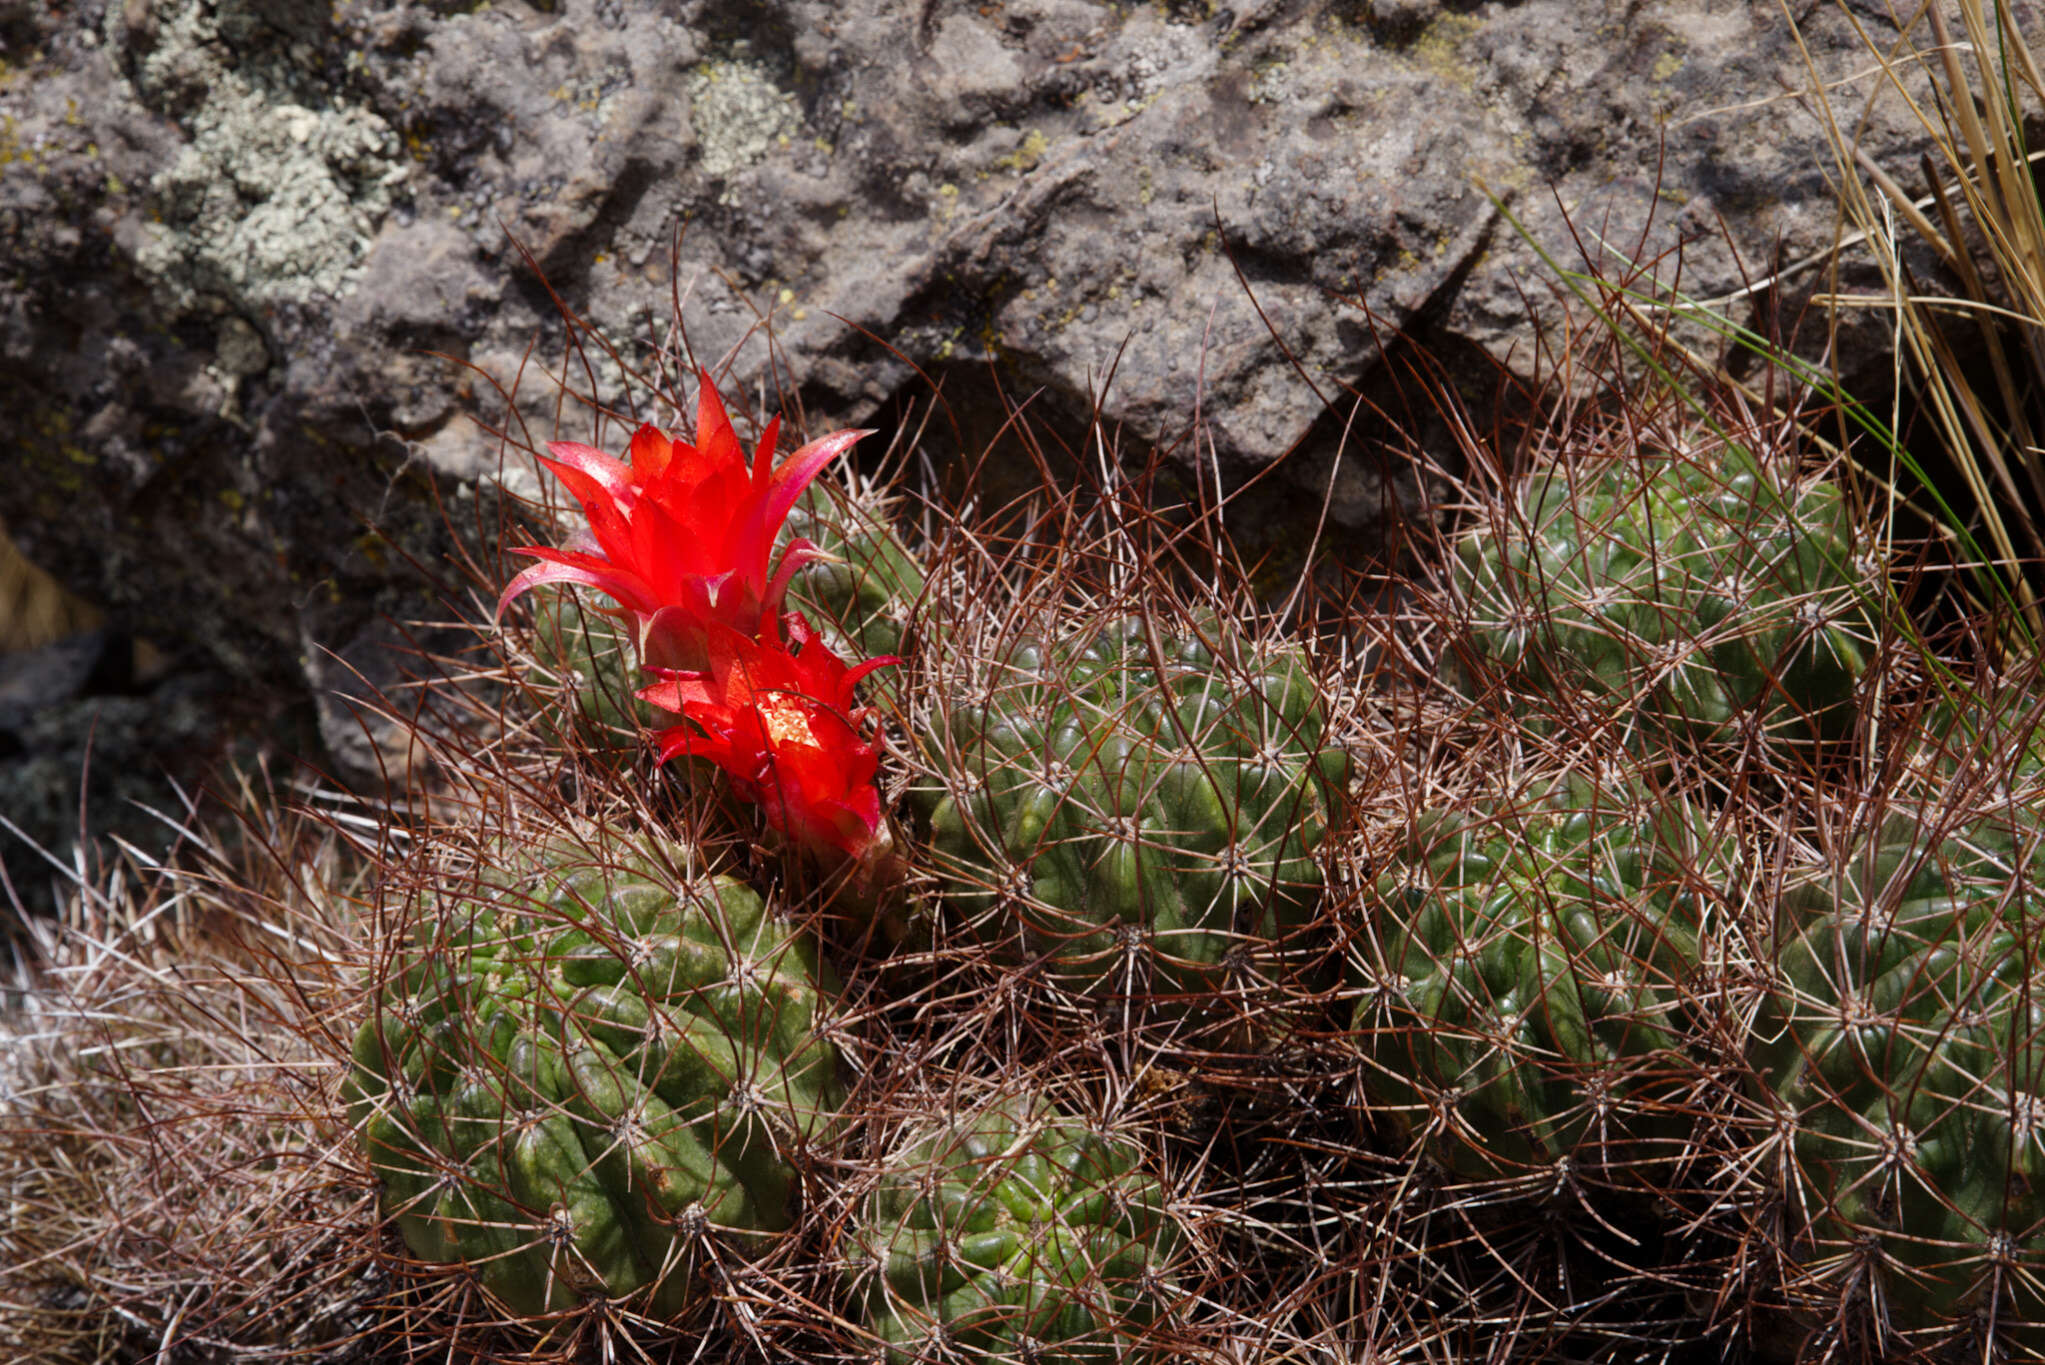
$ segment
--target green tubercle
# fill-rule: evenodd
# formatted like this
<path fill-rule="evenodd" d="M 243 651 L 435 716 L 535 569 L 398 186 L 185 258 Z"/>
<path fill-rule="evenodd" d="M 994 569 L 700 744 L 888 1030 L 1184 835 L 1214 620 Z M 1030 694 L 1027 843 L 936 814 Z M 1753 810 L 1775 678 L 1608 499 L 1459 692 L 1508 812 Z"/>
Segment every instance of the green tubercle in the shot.
<path fill-rule="evenodd" d="M 849 660 L 901 654 L 905 626 L 925 590 L 925 571 L 889 525 L 886 509 L 874 496 L 858 494 L 822 479 L 808 487 L 789 514 L 786 536 L 806 538 L 830 557 L 799 571 L 790 587 L 789 607 L 802 612 L 840 654 Z"/>
<path fill-rule="evenodd" d="M 1724 862 L 1701 815 L 1680 801 L 1605 790 L 1587 779 L 1571 778 L 1524 804 L 1498 803 L 1471 813 L 1433 812 L 1418 820 L 1404 862 L 1379 879 L 1379 907 L 1353 1023 L 1364 1089 L 1377 1117 L 1427 1147 L 1453 1168 L 1478 1178 L 1512 1173 L 1569 1158 L 1648 1171 L 1654 1161 L 1675 1155 L 1685 1126 L 1674 1113 L 1698 1066 L 1686 1051 L 1684 1002 L 1710 912 L 1714 870 Z"/>
<path fill-rule="evenodd" d="M 1756 1028 L 1758 1058 L 1780 1114 L 1793 1124 L 1798 1208 L 1809 1214 L 1794 1244 L 1802 1259 L 1822 1265 L 1871 1241 L 1880 1247 L 1883 1308 L 1898 1327 L 1925 1326 L 1989 1306 L 1985 1285 L 2000 1281 L 1999 1321 L 2036 1323 L 2045 1313 L 2038 1277 L 2045 1272 L 2045 991 L 2036 896 L 2045 861 L 2038 858 L 2036 815 L 2004 811 L 1956 822 L 1932 809 L 1896 810 L 1881 827 L 1832 859 L 1804 867 L 1781 899 L 1787 934 L 1772 992 Z"/>
<path fill-rule="evenodd" d="M 836 1051 L 822 1034 L 828 986 L 812 944 L 770 914 L 757 894 L 730 878 L 693 875 L 681 850 L 611 839 L 589 850 L 562 842 L 513 857 L 469 886 L 432 897 L 376 987 L 374 1011 L 358 1030 L 343 1099 L 382 1192 L 380 1206 L 418 1260 L 464 1265 L 511 1315 L 532 1316 L 571 1308 L 587 1297 L 631 1299 L 653 1316 L 674 1317 L 689 1305 L 695 1263 L 709 1233 L 742 1250 L 791 1225 L 799 1152 L 831 1122 L 840 1099 Z"/>
<path fill-rule="evenodd" d="M 1187 1005 L 1225 986 L 1233 973 L 1274 967 L 1269 950 L 1313 918 L 1325 878 L 1316 856 L 1344 793 L 1349 761 L 1328 735 L 1327 712 L 1306 659 L 1294 648 L 1240 648 L 1229 628 L 1209 618 L 1200 628 L 1173 629 L 1130 615 L 1059 634 L 1009 639 L 929 722 L 923 780 L 911 793 L 929 823 L 929 859 L 946 899 L 972 930 L 1028 962 L 1044 962 L 1062 985 L 1101 1000 L 1137 996 L 1159 1004 Z"/>
<path fill-rule="evenodd" d="M 1707 459 L 1642 448 L 1634 457 L 1543 469 L 1529 479 L 1505 524 L 1483 527 L 1458 545 L 1455 582 L 1471 614 L 1469 642 L 1478 677 L 1505 680 L 1525 705 L 1537 697 L 1593 696 L 1626 726 L 1630 747 L 1653 753 L 1671 737 L 1709 746 L 1737 743 L 1741 719 L 1752 715 L 1770 735 L 1793 740 L 1834 739 L 1852 730 L 1859 680 L 1867 665 L 1884 588 L 1855 556 L 1855 517 L 1846 495 L 1833 483 L 1798 481 L 1731 444 Z"/>
<path fill-rule="evenodd" d="M 887 1158 L 885 1174 L 854 1229 L 848 1279 L 863 1299 L 866 1326 L 883 1342 L 892 1365 L 933 1358 L 998 1361 L 1029 1360 L 1045 1365 L 1155 1358 L 1140 1345 L 1142 1331 L 1158 1314 L 1164 1269 L 1181 1235 L 1156 1180 L 1142 1171 L 1139 1151 L 1125 1139 L 1101 1132 L 1040 1102 L 1010 1097 L 910 1138 Z"/>

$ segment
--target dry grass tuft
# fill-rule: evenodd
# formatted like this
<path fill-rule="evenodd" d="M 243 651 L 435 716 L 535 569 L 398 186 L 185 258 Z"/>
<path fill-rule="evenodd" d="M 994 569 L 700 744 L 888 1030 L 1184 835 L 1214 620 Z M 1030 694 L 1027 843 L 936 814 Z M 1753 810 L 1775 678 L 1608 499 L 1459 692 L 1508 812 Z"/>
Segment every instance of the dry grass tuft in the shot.
<path fill-rule="evenodd" d="M 372 1330 L 386 1285 L 374 1267 L 370 1193 L 334 1110 L 335 1056 L 345 1052 L 345 1018 L 357 993 L 363 850 L 344 834 L 349 817 L 338 811 L 329 823 L 291 814 L 276 789 L 251 784 L 234 833 L 219 839 L 201 832 L 202 809 L 184 812 L 188 834 L 170 862 L 147 866 L 132 856 L 69 902 L 60 921 L 29 920 L 36 960 L 18 959 L 0 1046 L 4 1077 L 0 1175 L 11 1207 L 0 1248 L 0 1353 L 15 1359 L 102 1362 L 159 1353 L 164 1360 L 338 1350 Z"/>
<path fill-rule="evenodd" d="M 96 610 L 67 591 L 48 574 L 29 562 L 0 527 L 0 653 L 35 649 L 99 624 L 100 616 Z"/>
<path fill-rule="evenodd" d="M 2045 209 L 2037 186 L 2037 154 L 2027 144 L 2045 93 L 2024 8 L 1990 0 L 1957 0 L 1893 10 L 1896 38 L 1881 40 L 1849 6 L 1841 7 L 1860 31 L 1878 68 L 1866 101 L 1901 100 L 1935 147 L 1919 166 L 1925 193 L 1913 196 L 1894 167 L 1880 167 L 1857 145 L 1857 121 L 1814 74 L 1809 95 L 1831 139 L 1843 218 L 1858 249 L 1871 256 L 1884 285 L 1879 297 L 1832 292 L 1818 301 L 1849 310 L 1880 310 L 1892 316 L 1900 375 L 1958 487 L 1928 480 L 1899 441 L 1877 454 L 1910 471 L 1920 487 L 1904 491 L 1929 507 L 1931 523 L 1955 542 L 1958 558 L 1975 573 L 1983 610 L 2012 613 L 2010 627 L 2034 654 L 2045 635 L 2036 566 L 2045 559 L 2045 280 Z M 1922 277 L 1911 257 L 1926 250 L 1948 284 Z"/>

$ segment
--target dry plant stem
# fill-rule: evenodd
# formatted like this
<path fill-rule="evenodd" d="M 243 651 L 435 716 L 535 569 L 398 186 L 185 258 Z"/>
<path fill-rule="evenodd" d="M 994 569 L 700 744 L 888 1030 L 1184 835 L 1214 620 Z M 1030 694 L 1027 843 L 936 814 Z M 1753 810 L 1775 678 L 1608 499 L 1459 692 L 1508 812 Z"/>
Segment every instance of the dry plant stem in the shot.
<path fill-rule="evenodd" d="M 2020 587 L 2019 563 L 2045 558 L 2045 537 L 2028 508 L 2045 507 L 2045 452 L 2037 440 L 2037 406 L 2045 362 L 2045 224 L 2023 128 L 2024 108 L 2045 95 L 2029 46 L 2008 6 L 1979 0 L 1956 0 L 1961 33 L 1951 32 L 1943 5 L 1922 5 L 1901 20 L 1896 43 L 1884 48 L 1849 9 L 1844 11 L 1879 62 L 1881 78 L 1868 103 L 1886 95 L 1901 100 L 1933 141 L 1937 156 L 1925 159 L 1926 201 L 1913 200 L 1892 176 L 1873 164 L 1838 118 L 1805 53 L 1815 104 L 1831 140 L 1842 207 L 1888 284 L 1888 298 L 1875 305 L 1894 309 L 1900 354 L 1964 483 L 2007 587 Z M 1928 297 L 1912 277 L 1891 217 L 1900 217 L 1958 279 L 1959 298 Z M 1987 358 L 1992 386 L 1984 393 L 1969 382 L 1947 314 L 1973 318 L 1975 339 Z M 2026 595 L 2019 605 L 2032 642 L 2041 638 L 2038 603 Z M 1841 297 L 1835 286 L 1828 300 L 1837 306 L 1866 306 L 1865 301 Z M 1920 77 L 1931 92 L 1931 109 L 1913 91 Z"/>

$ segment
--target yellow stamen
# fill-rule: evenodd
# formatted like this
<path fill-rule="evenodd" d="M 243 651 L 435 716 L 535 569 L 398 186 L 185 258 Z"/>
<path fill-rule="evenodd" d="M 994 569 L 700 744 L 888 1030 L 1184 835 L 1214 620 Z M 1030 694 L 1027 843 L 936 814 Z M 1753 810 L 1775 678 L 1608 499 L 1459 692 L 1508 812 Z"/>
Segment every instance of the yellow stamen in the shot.
<path fill-rule="evenodd" d="M 756 708 L 770 741 L 776 745 L 792 742 L 818 747 L 818 741 L 812 728 L 807 710 L 795 699 L 777 695 L 757 697 Z"/>

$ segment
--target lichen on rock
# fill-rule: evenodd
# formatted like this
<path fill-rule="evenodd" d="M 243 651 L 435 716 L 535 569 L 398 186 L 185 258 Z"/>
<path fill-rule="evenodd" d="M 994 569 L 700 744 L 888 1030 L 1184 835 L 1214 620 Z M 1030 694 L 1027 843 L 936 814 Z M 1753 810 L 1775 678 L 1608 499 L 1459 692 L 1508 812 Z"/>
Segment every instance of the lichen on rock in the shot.
<path fill-rule="evenodd" d="M 779 86 L 763 64 L 740 56 L 703 62 L 690 73 L 685 84 L 691 107 L 691 122 L 698 141 L 700 167 L 705 175 L 721 178 L 759 162 L 782 140 L 791 136 L 800 125 L 800 108 L 794 96 Z"/>
<path fill-rule="evenodd" d="M 185 309 L 209 294 L 244 310 L 346 293 L 357 277 L 369 242 L 390 207 L 390 188 L 405 176 L 393 131 L 377 113 L 315 89 L 297 70 L 311 50 L 288 40 L 289 27 L 265 22 L 256 0 L 212 6 L 185 0 L 155 7 L 138 26 L 116 8 L 107 21 L 108 42 L 130 58 L 138 95 L 177 121 L 191 138 L 173 163 L 152 178 L 161 220 L 150 224 L 137 253 L 137 265 L 172 307 Z"/>

